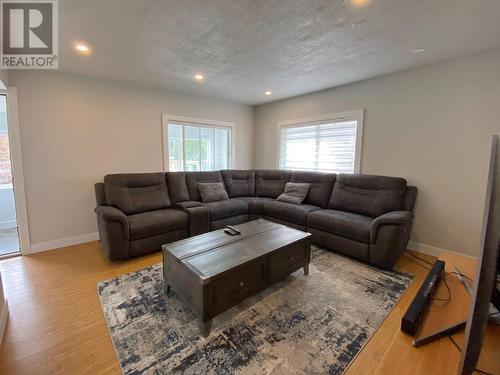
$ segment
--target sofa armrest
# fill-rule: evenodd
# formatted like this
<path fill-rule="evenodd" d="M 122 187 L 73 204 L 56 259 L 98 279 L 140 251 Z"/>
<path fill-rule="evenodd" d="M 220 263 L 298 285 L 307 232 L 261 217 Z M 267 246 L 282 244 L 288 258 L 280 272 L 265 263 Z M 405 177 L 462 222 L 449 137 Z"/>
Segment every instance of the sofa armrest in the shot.
<path fill-rule="evenodd" d="M 184 201 L 182 202 L 178 202 L 173 205 L 173 208 L 181 209 L 185 210 L 186 209 L 203 206 L 204 205 L 200 202 L 196 201 Z"/>
<path fill-rule="evenodd" d="M 174 208 L 182 210 L 188 214 L 189 218 L 189 236 L 199 235 L 208 232 L 210 229 L 210 220 L 209 209 L 200 202 L 196 201 L 186 201 L 177 203 L 172 207 Z"/>
<path fill-rule="evenodd" d="M 129 247 L 129 224 L 126 215 L 115 207 L 105 206 L 98 206 L 95 210 L 97 217 L 97 223 L 99 232 L 100 242 L 108 257 L 111 261 L 118 260 L 122 260 L 130 258 Z"/>
<path fill-rule="evenodd" d="M 393 211 L 378 217 L 372 222 L 370 232 L 370 243 L 375 243 L 379 231 L 382 226 L 387 225 L 391 225 L 395 226 L 400 225 L 409 225 L 413 218 L 413 213 L 409 211 Z"/>
<path fill-rule="evenodd" d="M 95 210 L 96 214 L 100 216 L 103 220 L 108 221 L 117 221 L 121 223 L 123 227 L 126 239 L 128 239 L 129 226 L 127 217 L 123 212 L 114 207 L 110 206 L 98 206 Z"/>
<path fill-rule="evenodd" d="M 100 215 L 106 220 L 111 220 L 120 221 L 124 224 L 128 226 L 128 223 L 126 215 L 123 212 L 116 208 L 111 206 L 99 206 L 95 208 L 95 210 L 96 214 Z"/>

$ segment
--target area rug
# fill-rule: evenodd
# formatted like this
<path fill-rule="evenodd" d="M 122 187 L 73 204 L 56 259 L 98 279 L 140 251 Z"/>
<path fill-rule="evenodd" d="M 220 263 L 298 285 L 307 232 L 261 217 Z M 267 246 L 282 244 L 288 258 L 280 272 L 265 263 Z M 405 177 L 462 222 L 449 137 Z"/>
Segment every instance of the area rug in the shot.
<path fill-rule="evenodd" d="M 211 333 L 207 339 L 200 336 L 196 317 L 185 303 L 174 292 L 167 295 L 163 292 L 161 264 L 98 283 L 98 290 L 105 318 L 124 374 L 168 374 L 172 373 L 195 374 L 341 374 L 387 315 L 410 284 L 412 276 L 406 273 L 383 271 L 313 246 L 310 274 L 305 277 L 301 269 L 282 282 L 267 289 L 214 319 Z"/>

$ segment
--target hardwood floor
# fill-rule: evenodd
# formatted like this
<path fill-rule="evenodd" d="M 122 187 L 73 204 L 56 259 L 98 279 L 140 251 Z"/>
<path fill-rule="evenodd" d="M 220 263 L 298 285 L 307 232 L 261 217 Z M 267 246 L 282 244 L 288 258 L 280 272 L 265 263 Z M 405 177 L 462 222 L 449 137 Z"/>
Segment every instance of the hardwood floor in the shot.
<path fill-rule="evenodd" d="M 4 290 L 9 306 L 9 319 L 0 352 L 0 374 L 120 374 L 120 370 L 99 302 L 96 287 L 98 281 L 143 268 L 161 261 L 161 252 L 127 262 L 109 263 L 100 250 L 97 241 L 29 256 L 12 258 L 0 262 L 0 268 L 4 285 Z"/>
<path fill-rule="evenodd" d="M 102 313 L 96 289 L 96 282 L 161 262 L 161 252 L 127 262 L 111 263 L 106 260 L 97 242 L 84 244 L 23 257 L 7 259 L 0 262 L 5 294 L 9 304 L 9 319 L 0 353 L 0 374 L 119 374 L 120 370 L 109 334 Z M 439 347 L 439 354 L 444 359 L 431 364 L 422 362 L 425 356 L 405 353 L 412 350 L 402 341 L 399 329 L 400 319 L 426 274 L 427 270 L 402 256 L 397 265 L 397 269 L 415 274 L 415 280 L 382 325 L 349 368 L 346 374 L 390 374 L 394 373 L 437 374 L 451 373 L 449 363 L 458 361 L 459 353 L 451 343 Z M 410 365 L 394 358 L 395 367 L 388 366 L 392 361 L 387 355 L 396 356 L 398 346 L 400 354 L 413 361 Z M 412 368 L 416 370 L 407 372 Z"/>

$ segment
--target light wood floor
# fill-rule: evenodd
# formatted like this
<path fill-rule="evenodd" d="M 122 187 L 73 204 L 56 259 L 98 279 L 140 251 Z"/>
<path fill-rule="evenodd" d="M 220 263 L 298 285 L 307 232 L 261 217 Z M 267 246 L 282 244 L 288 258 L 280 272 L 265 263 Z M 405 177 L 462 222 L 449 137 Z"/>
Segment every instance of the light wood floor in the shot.
<path fill-rule="evenodd" d="M 96 289 L 98 281 L 143 268 L 161 261 L 160 253 L 120 263 L 111 263 L 106 260 L 97 241 L 29 256 L 13 258 L 0 261 L 0 269 L 9 306 L 9 319 L 0 353 L 0 374 L 119 374 L 120 370 L 102 313 Z M 427 272 L 424 268 L 402 256 L 396 268 L 414 274 L 416 279 L 403 297 L 348 370 L 347 374 L 365 374 L 384 373 L 447 374 L 446 366 L 430 365 L 419 362 L 419 356 L 414 357 L 415 372 L 406 372 L 381 365 L 390 363 L 391 359 L 385 357 L 392 345 L 401 345 L 400 319 Z M 451 344 L 440 348 L 447 363 L 458 362 L 459 353 Z M 401 352 L 412 350 L 402 344 Z M 393 358 L 399 363 L 401 358 Z"/>

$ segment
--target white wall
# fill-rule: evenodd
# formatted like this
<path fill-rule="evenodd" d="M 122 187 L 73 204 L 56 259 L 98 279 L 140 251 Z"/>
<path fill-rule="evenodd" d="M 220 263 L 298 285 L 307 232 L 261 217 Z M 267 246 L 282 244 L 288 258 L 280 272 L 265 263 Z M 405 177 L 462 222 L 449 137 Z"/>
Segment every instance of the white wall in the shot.
<path fill-rule="evenodd" d="M 253 162 L 254 108 L 249 106 L 197 96 L 180 94 L 127 84 L 57 72 L 35 71 L 9 72 L 9 85 L 17 87 L 19 120 L 23 158 L 26 196 L 31 243 L 37 248 L 45 248 L 42 243 L 96 232 L 95 203 L 93 184 L 102 180 L 106 173 L 162 171 L 161 113 L 165 112 L 170 114 L 236 122 L 236 153 L 235 168 L 251 168 Z"/>
<path fill-rule="evenodd" d="M 425 245 L 423 249 L 440 248 L 478 256 L 479 239 L 486 186 L 490 137 L 494 133 L 500 133 L 500 51 L 473 57 L 424 67 L 260 106 L 256 111 L 255 168 L 275 168 L 277 161 L 277 121 L 331 113 L 366 108 L 361 170 L 364 174 L 378 174 L 403 177 L 419 188 L 412 240 Z"/>

